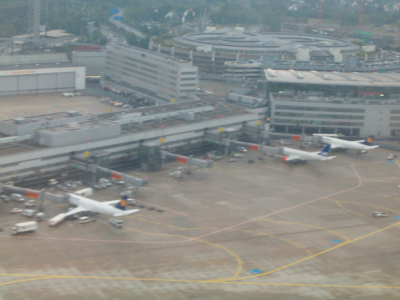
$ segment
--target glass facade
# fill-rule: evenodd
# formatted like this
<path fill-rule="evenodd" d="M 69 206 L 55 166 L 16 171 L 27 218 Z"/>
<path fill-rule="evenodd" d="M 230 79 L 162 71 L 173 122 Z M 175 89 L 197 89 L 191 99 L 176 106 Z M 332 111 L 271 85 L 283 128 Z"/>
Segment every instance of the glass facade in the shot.
<path fill-rule="evenodd" d="M 352 97 L 357 97 L 360 95 L 367 97 L 378 97 L 382 99 L 387 99 L 393 94 L 400 94 L 400 87 L 390 87 L 368 86 L 364 86 L 331 85 L 309 84 L 299 83 L 277 82 L 267 82 L 267 93 L 276 93 L 281 91 L 310 92 L 323 92 L 325 96 L 336 95 L 339 93 L 344 94 L 350 95 Z"/>
<path fill-rule="evenodd" d="M 316 114 L 300 113 L 280 112 L 275 112 L 275 116 L 298 117 L 296 118 L 311 118 L 330 119 L 351 119 L 364 120 L 364 116 L 360 115 L 338 115 L 320 114 Z"/>
<path fill-rule="evenodd" d="M 294 110 L 313 111 L 318 111 L 335 112 L 354 113 L 365 113 L 365 109 L 349 108 L 343 108 L 323 107 L 317 107 L 288 105 L 277 105 L 276 104 L 275 109 L 290 110 Z"/>
<path fill-rule="evenodd" d="M 323 126 L 347 126 L 358 127 L 363 126 L 363 122 L 339 122 L 321 121 L 307 120 L 303 120 L 283 119 L 275 118 L 273 123 L 280 123 L 291 124 L 302 125 Z"/>

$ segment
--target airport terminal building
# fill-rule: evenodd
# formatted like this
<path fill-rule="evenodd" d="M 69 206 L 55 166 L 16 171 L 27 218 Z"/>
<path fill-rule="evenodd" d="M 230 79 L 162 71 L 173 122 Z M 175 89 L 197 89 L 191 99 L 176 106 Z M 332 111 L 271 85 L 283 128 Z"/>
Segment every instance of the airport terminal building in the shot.
<path fill-rule="evenodd" d="M 271 124 L 275 131 L 279 132 L 314 133 L 341 133 L 347 136 L 365 136 L 369 135 L 384 136 L 398 136 L 400 132 L 400 74 L 375 74 L 343 73 L 335 72 L 331 73 L 315 72 L 278 71 L 267 69 L 266 73 L 271 115 Z"/>
<path fill-rule="evenodd" d="M 207 132 L 216 131 L 221 127 L 239 131 L 251 131 L 256 135 L 261 133 L 251 128 L 256 128 L 257 114 L 243 108 L 215 105 L 211 103 L 200 101 L 179 103 L 133 109 L 122 112 L 82 115 L 74 111 L 63 112 L 4 120 L 0 122 L 0 133 L 8 136 L 0 138 L 0 145 L 7 146 L 0 149 L 0 181 L 12 180 L 17 183 L 35 177 L 52 176 L 51 172 L 62 171 L 71 167 L 71 161 L 87 152 L 96 163 L 102 166 L 112 166 L 118 170 L 141 168 L 150 152 L 154 153 L 156 148 L 182 154 L 186 153 L 191 154 L 208 148 L 215 149 L 215 145 L 206 141 Z M 151 159 L 148 164 L 152 163 Z"/>

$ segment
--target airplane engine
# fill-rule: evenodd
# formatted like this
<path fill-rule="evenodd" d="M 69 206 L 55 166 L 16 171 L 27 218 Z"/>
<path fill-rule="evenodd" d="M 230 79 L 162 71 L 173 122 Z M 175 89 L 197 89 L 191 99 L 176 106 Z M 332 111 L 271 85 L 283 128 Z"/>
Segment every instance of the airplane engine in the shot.
<path fill-rule="evenodd" d="M 282 161 L 285 162 L 286 162 L 287 158 L 287 156 L 282 156 Z"/>

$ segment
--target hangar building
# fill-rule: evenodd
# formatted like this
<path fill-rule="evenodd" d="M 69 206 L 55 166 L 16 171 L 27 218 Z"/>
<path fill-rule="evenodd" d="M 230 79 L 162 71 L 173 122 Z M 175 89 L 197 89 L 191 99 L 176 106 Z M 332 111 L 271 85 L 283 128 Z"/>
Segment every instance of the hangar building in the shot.
<path fill-rule="evenodd" d="M 63 91 L 81 90 L 85 89 L 85 66 L 71 63 L 63 58 L 63 54 L 61 57 L 49 55 L 34 55 L 30 56 L 18 56 L 10 58 L 5 56 L 0 62 L 0 95 L 13 94 L 22 94 L 52 92 Z M 56 57 L 59 59 L 54 59 Z"/>

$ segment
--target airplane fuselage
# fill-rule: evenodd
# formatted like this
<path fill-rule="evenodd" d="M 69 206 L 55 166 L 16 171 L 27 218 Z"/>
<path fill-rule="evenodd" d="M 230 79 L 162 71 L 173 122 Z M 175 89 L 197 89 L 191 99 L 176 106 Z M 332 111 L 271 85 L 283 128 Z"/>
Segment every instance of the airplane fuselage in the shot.
<path fill-rule="evenodd" d="M 332 146 L 332 150 L 336 149 L 340 149 L 344 150 L 347 149 L 359 151 L 369 150 L 379 147 L 377 146 L 370 146 L 359 143 L 360 142 L 348 141 L 334 138 L 326 137 L 322 137 L 321 141 L 325 144 L 331 144 Z"/>
<path fill-rule="evenodd" d="M 110 205 L 100 202 L 86 198 L 78 196 L 79 195 L 70 194 L 69 200 L 70 204 L 82 207 L 90 211 L 101 214 L 113 216 L 117 214 L 121 213 L 121 210 Z"/>
<path fill-rule="evenodd" d="M 303 151 L 295 149 L 287 148 L 284 147 L 283 150 L 283 155 L 286 156 L 290 156 L 290 155 L 298 157 L 298 161 L 302 161 L 304 162 L 308 160 L 330 160 L 330 158 L 314 153 Z"/>

